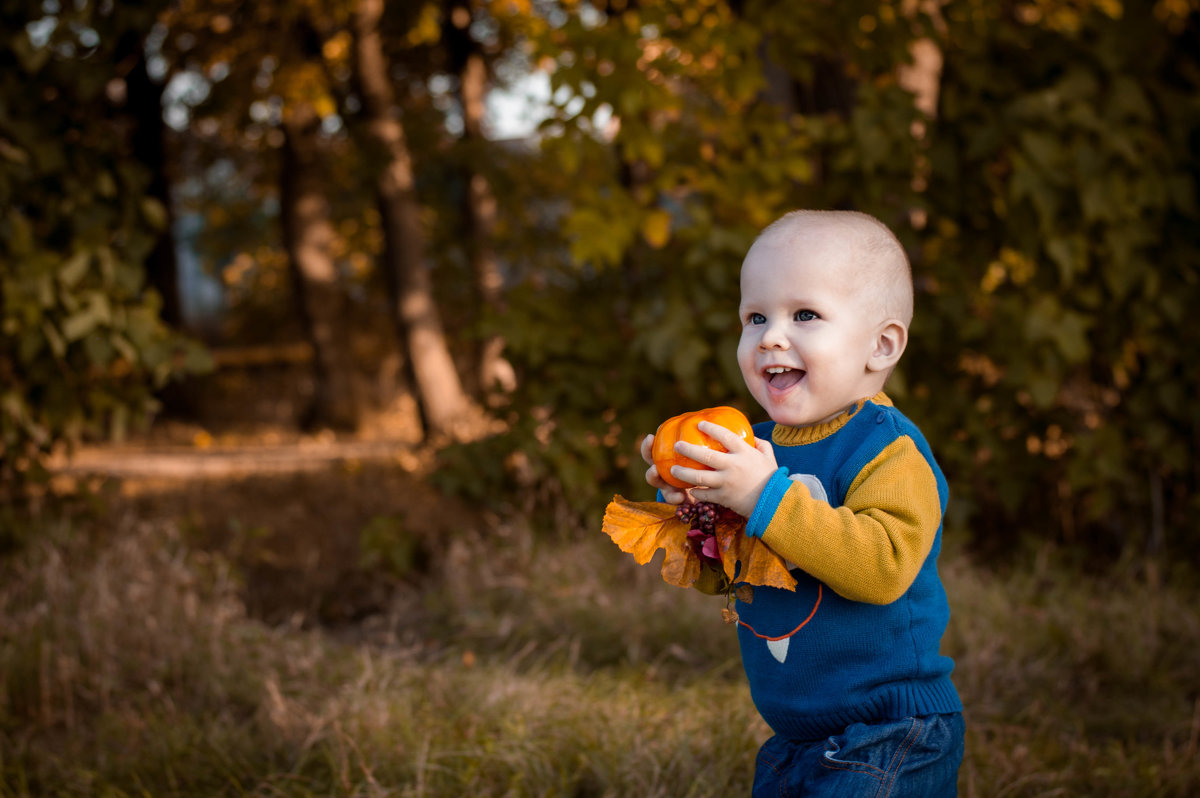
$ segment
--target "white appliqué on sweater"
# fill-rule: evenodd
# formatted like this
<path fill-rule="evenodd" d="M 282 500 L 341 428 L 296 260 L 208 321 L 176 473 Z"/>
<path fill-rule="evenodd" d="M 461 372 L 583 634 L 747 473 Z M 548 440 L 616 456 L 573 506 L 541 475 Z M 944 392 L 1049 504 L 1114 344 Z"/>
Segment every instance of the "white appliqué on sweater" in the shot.
<path fill-rule="evenodd" d="M 807 487 L 813 498 L 829 503 L 828 495 L 820 480 L 814 474 L 791 474 L 788 478 L 799 482 Z"/>
<path fill-rule="evenodd" d="M 813 498 L 829 503 L 828 495 L 823 485 L 816 475 L 810 474 L 792 474 L 788 477 L 806 486 Z M 769 639 L 765 641 L 768 649 L 772 656 L 780 663 L 784 663 L 788 653 L 791 637 L 785 637 L 781 639 Z M 793 562 L 785 561 L 786 566 L 789 570 L 797 567 Z"/>

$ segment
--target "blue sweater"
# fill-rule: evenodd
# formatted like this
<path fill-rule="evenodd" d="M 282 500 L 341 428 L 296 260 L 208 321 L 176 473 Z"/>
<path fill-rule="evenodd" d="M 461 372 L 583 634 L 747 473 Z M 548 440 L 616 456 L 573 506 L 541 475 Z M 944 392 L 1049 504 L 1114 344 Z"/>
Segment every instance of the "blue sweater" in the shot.
<path fill-rule="evenodd" d="M 829 423 L 808 428 L 787 428 L 768 422 L 754 426 L 756 437 L 771 440 L 780 468 L 768 483 L 747 526 L 747 534 L 759 536 L 788 561 L 798 582 L 795 592 L 755 586 L 751 603 L 737 602 L 741 655 L 756 707 L 776 734 L 812 741 L 838 733 L 852 723 L 900 719 L 909 716 L 961 711 L 961 702 L 950 678 L 953 660 L 939 654 L 939 643 L 949 619 L 947 599 L 936 568 L 948 490 L 944 477 L 920 431 L 882 393 Z"/>

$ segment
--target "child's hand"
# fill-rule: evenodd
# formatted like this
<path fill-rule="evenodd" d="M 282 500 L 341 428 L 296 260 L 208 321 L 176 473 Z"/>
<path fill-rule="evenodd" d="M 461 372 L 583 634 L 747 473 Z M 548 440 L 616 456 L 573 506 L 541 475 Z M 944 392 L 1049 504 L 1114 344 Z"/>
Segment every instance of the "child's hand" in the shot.
<path fill-rule="evenodd" d="M 680 441 L 675 444 L 676 452 L 712 469 L 708 470 L 672 466 L 672 476 L 695 485 L 696 498 L 722 505 L 747 518 L 751 515 L 764 488 L 778 467 L 770 442 L 756 438 L 753 448 L 734 432 L 712 422 L 702 421 L 696 429 L 723 445 L 729 451 L 724 453 L 698 445 Z M 661 480 L 655 471 L 655 478 Z"/>
<path fill-rule="evenodd" d="M 654 465 L 652 455 L 653 435 L 647 435 L 641 443 L 640 452 L 645 462 L 649 465 L 645 477 L 647 483 L 661 492 L 664 501 L 670 504 L 682 504 L 687 498 L 687 493 L 666 483 L 659 475 L 657 467 Z"/>

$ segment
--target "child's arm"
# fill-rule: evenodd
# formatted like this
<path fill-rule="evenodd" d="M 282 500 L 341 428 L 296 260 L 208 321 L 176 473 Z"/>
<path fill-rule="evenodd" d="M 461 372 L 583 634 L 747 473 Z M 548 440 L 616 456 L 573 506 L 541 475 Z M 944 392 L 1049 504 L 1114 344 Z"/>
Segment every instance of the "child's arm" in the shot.
<path fill-rule="evenodd" d="M 729 449 L 728 454 L 682 442 L 676 444 L 676 451 L 713 469 L 709 471 L 674 466 L 673 475 L 697 485 L 695 495 L 731 508 L 748 518 L 747 534 L 760 537 L 773 550 L 848 599 L 877 604 L 892 603 L 908 590 L 926 559 L 941 523 L 941 502 L 933 470 L 908 436 L 896 439 L 860 471 L 848 488 L 843 506 L 836 508 L 811 496 L 806 486 L 789 479 L 784 469 L 778 469 L 769 442 L 757 440 L 754 449 L 731 432 L 703 421 L 699 429 Z"/>
<path fill-rule="evenodd" d="M 897 438 L 859 472 L 847 491 L 843 506 L 835 508 L 811 496 L 807 487 L 780 474 L 773 477 L 747 527 L 747 534 L 760 536 L 773 550 L 848 599 L 876 604 L 892 603 L 908 590 L 931 550 L 943 517 L 936 476 L 910 437 Z"/>

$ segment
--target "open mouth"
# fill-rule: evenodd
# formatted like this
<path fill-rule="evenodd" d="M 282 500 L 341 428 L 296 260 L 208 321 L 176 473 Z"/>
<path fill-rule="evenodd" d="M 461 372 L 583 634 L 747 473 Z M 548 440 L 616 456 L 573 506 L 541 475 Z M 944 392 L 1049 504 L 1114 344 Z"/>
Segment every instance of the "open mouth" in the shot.
<path fill-rule="evenodd" d="M 795 385 L 802 379 L 806 372 L 802 370 L 785 367 L 774 366 L 765 369 L 765 376 L 766 380 L 772 389 L 779 390 L 784 390 Z"/>

